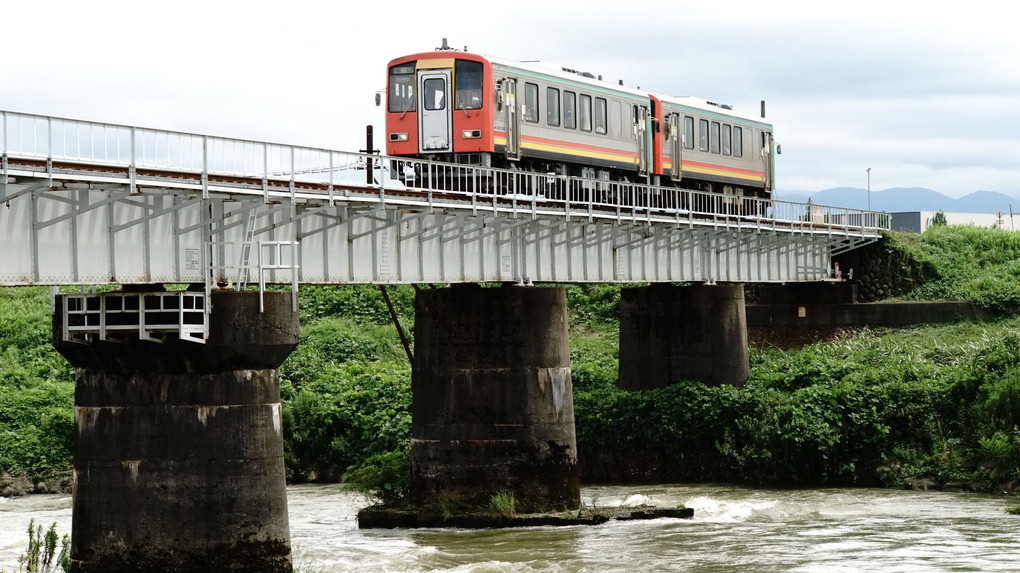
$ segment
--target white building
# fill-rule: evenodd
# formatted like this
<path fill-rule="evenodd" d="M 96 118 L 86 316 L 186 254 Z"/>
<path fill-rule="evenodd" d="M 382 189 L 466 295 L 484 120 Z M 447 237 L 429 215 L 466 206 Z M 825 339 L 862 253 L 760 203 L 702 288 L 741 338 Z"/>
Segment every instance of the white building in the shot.
<path fill-rule="evenodd" d="M 944 212 L 945 217 L 948 225 L 972 225 L 980 227 L 999 228 L 1010 230 L 1016 230 L 1015 225 L 1020 225 L 1020 221 L 1014 223 L 1010 213 L 985 214 L 981 213 L 960 213 Z M 932 223 L 937 211 L 917 211 L 913 212 L 900 212 L 891 214 L 891 226 L 893 231 L 924 232 Z"/>

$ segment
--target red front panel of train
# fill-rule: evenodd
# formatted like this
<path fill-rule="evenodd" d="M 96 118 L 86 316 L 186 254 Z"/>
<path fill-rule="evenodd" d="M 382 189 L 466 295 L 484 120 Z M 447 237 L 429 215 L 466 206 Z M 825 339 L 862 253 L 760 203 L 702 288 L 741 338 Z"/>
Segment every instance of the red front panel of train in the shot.
<path fill-rule="evenodd" d="M 388 67 L 388 76 L 386 126 L 387 154 L 401 156 L 436 155 L 486 152 L 493 152 L 493 105 L 491 65 L 481 56 L 458 52 L 432 52 L 413 55 L 393 60 Z"/>

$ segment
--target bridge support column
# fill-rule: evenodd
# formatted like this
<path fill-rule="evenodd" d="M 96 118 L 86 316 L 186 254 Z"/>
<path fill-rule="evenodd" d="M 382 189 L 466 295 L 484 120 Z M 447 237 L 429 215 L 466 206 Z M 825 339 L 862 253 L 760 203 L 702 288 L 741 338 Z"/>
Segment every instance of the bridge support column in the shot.
<path fill-rule="evenodd" d="M 213 571 L 284 572 L 292 571 L 281 421 L 280 389 L 276 369 L 298 342 L 298 315 L 292 311 L 290 293 L 265 292 L 265 312 L 260 314 L 258 292 L 214 292 L 208 344 L 169 339 L 162 344 L 125 337 L 121 342 L 97 341 L 86 343 L 62 341 L 62 300 L 58 299 L 53 343 L 76 369 L 75 415 L 74 492 L 72 520 L 72 572 L 166 571 L 185 572 Z"/>
<path fill-rule="evenodd" d="M 620 320 L 619 381 L 621 388 L 639 390 L 663 387 L 680 380 L 695 380 L 711 385 L 743 385 L 749 374 L 747 335 L 743 285 L 698 285 L 678 287 L 666 284 L 655 284 L 647 287 L 627 288 L 621 290 Z"/>
<path fill-rule="evenodd" d="M 418 503 L 483 504 L 499 490 L 513 491 L 519 513 L 580 506 L 565 294 L 563 288 L 484 288 L 468 285 L 419 292 L 416 298 L 415 347 L 412 380 L 412 494 Z"/>

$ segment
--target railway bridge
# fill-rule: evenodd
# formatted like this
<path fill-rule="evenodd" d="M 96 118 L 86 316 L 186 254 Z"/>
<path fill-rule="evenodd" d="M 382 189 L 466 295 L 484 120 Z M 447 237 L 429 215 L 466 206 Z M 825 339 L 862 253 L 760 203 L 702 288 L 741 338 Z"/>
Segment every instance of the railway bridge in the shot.
<path fill-rule="evenodd" d="M 420 289 L 416 300 L 412 446 L 414 496 L 422 504 L 439 499 L 474 502 L 499 489 L 513 489 L 523 509 L 579 504 L 565 301 L 562 288 L 525 288 L 540 283 L 650 283 L 625 292 L 621 305 L 621 384 L 637 388 L 689 377 L 712 383 L 741 383 L 748 373 L 742 283 L 832 281 L 831 257 L 877 240 L 889 220 L 875 213 L 626 182 L 594 180 L 328 150 L 0 111 L 0 286 L 51 285 L 54 293 L 54 345 L 76 366 L 76 442 L 72 558 L 75 571 L 131 571 L 143 563 L 156 569 L 290 571 L 279 388 L 276 369 L 297 343 L 299 284 L 450 285 Z M 117 291 L 97 292 L 96 285 L 120 285 Z M 508 288 L 477 288 L 478 283 L 501 283 Z"/>

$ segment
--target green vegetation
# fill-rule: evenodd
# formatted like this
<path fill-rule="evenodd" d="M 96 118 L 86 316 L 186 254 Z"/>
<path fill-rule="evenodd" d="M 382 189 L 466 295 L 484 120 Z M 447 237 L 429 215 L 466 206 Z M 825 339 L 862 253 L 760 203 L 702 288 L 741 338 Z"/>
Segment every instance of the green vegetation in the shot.
<path fill-rule="evenodd" d="M 409 492 L 410 468 L 409 450 L 405 449 L 401 451 L 393 451 L 375 455 L 367 459 L 359 466 L 353 466 L 343 476 L 342 480 L 346 489 L 353 491 L 363 492 L 387 504 L 391 504 L 406 499 Z"/>
<path fill-rule="evenodd" d="M 904 258 L 915 262 L 916 276 L 912 278 L 907 298 L 915 300 L 966 300 L 996 315 L 1008 315 L 1020 313 L 1020 233 L 999 229 L 988 229 L 969 226 L 941 226 L 932 226 L 921 235 L 901 235 L 887 242 L 891 249 L 901 252 Z"/>
<path fill-rule="evenodd" d="M 960 481 L 985 489 L 1020 481 L 1020 266 L 1020 234 L 999 230 L 938 226 L 921 235 L 891 236 L 874 248 L 882 265 L 898 274 L 897 294 L 909 299 L 965 299 L 998 317 L 988 322 L 889 330 L 877 329 L 795 351 L 751 350 L 751 376 L 744 388 L 710 387 L 687 381 L 656 391 L 630 392 L 617 389 L 619 286 L 568 285 L 575 412 L 579 453 L 611 461 L 656 455 L 666 479 L 707 480 L 779 484 L 880 484 L 898 486 L 925 480 L 937 485 Z M 386 501 L 406 495 L 410 433 L 410 367 L 378 287 L 308 287 L 301 289 L 302 343 L 280 369 L 288 476 L 292 481 L 341 480 Z M 73 420 L 73 371 L 51 347 L 48 296 L 44 288 L 0 289 L 0 474 L 24 475 L 33 481 L 69 471 Z M 413 288 L 389 287 L 389 294 L 401 324 L 413 342 Z"/>
<path fill-rule="evenodd" d="M 0 474 L 27 476 L 33 482 L 69 472 L 71 464 L 71 449 L 73 426 L 73 397 L 74 389 L 73 370 L 51 345 L 51 326 L 48 289 L 35 287 L 0 289 Z"/>
<path fill-rule="evenodd" d="M 575 389 L 575 413 L 579 452 L 610 452 L 620 459 L 634 451 L 661 454 L 666 463 L 666 478 L 681 480 L 711 480 L 782 484 L 848 484 L 901 486 L 913 479 L 928 478 L 940 485 L 961 480 L 987 489 L 1020 478 L 1020 436 L 1015 415 L 1020 405 L 1020 319 L 1012 318 L 989 324 L 962 323 L 948 326 L 914 328 L 898 332 L 866 331 L 851 337 L 790 352 L 775 350 L 753 351 L 751 376 L 744 388 L 712 387 L 685 381 L 663 389 L 643 392 L 624 392 L 607 383 L 588 389 Z"/>
<path fill-rule="evenodd" d="M 506 490 L 502 490 L 491 496 L 485 507 L 486 511 L 491 512 L 494 516 L 511 518 L 516 516 L 516 500 L 513 492 Z"/>
<path fill-rule="evenodd" d="M 52 524 L 50 528 L 43 534 L 42 525 L 36 526 L 34 518 L 28 526 L 29 542 L 26 552 L 19 556 L 19 572 L 32 573 L 50 573 L 58 569 L 65 572 L 70 570 L 70 557 L 69 553 L 70 537 L 65 534 L 61 539 L 56 530 L 56 523 Z M 58 541 L 60 545 L 60 550 L 57 554 Z"/>

